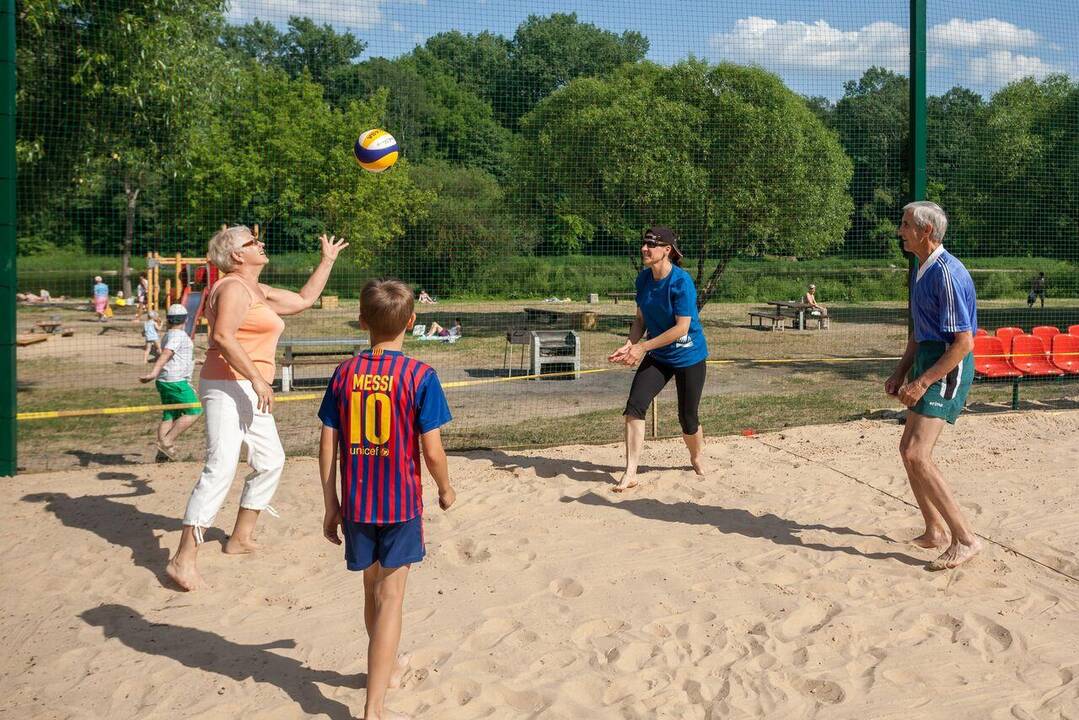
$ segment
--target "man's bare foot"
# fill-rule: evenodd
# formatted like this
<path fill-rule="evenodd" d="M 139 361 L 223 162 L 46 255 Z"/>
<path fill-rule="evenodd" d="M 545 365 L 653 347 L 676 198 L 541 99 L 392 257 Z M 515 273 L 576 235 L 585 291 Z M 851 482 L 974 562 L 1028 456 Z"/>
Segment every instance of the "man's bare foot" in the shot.
<path fill-rule="evenodd" d="M 927 531 L 911 540 L 910 542 L 920 547 L 929 549 L 943 547 L 949 545 L 949 539 L 946 533 Z"/>
<path fill-rule="evenodd" d="M 631 475 L 627 473 L 624 473 L 617 484 L 612 489 L 613 492 L 622 492 L 637 487 L 638 483 L 635 474 Z"/>
<path fill-rule="evenodd" d="M 168 562 L 166 569 L 167 576 L 177 585 L 182 589 L 186 591 L 191 591 L 199 589 L 205 585 L 204 581 L 193 563 L 189 564 L 182 564 L 177 562 L 175 557 Z"/>
<path fill-rule="evenodd" d="M 249 554 L 260 550 L 261 546 L 253 540 L 240 540 L 234 537 L 230 537 L 223 548 L 223 552 L 227 554 Z"/>
<path fill-rule="evenodd" d="M 407 671 L 408 671 L 411 658 L 409 654 L 403 654 L 398 657 L 397 664 L 390 676 L 388 684 L 389 688 L 394 689 L 399 688 Z"/>
<path fill-rule="evenodd" d="M 971 545 L 965 545 L 955 540 L 942 555 L 927 565 L 928 570 L 935 570 L 952 569 L 974 558 L 983 548 L 982 544 L 976 537 Z"/>

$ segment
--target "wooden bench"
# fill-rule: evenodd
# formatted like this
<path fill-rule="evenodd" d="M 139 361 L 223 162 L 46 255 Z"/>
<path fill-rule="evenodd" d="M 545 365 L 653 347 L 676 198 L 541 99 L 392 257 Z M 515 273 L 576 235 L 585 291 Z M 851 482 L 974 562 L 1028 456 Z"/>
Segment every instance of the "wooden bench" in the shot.
<path fill-rule="evenodd" d="M 356 356 L 368 343 L 366 335 L 350 338 L 311 338 L 283 341 L 279 343 L 283 349 L 283 359 L 281 365 L 281 392 L 290 392 L 295 384 L 294 367 L 302 365 L 320 365 L 335 364 L 337 358 Z"/>
<path fill-rule="evenodd" d="M 754 327 L 754 320 L 756 319 L 756 325 L 763 328 L 763 321 L 768 320 L 771 324 L 770 329 L 773 331 L 784 329 L 787 316 L 770 313 L 756 312 L 748 312 L 750 319 L 750 326 Z"/>
<path fill-rule="evenodd" d="M 617 304 L 619 299 L 631 299 L 635 300 L 636 296 L 636 292 L 610 292 L 606 295 L 613 300 L 614 304 Z"/>

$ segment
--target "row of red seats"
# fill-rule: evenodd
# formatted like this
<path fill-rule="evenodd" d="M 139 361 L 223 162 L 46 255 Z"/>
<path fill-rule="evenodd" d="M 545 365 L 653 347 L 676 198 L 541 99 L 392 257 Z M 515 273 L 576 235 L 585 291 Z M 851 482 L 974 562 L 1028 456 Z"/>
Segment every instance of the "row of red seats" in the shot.
<path fill-rule="evenodd" d="M 975 373 L 986 378 L 1017 378 L 1027 376 L 1049 377 L 1070 374 L 1079 375 L 1079 325 L 1072 325 L 1066 334 L 1051 326 L 1042 326 L 1034 329 L 1029 336 L 1019 328 L 1000 328 L 993 337 L 979 330 L 974 339 Z"/>

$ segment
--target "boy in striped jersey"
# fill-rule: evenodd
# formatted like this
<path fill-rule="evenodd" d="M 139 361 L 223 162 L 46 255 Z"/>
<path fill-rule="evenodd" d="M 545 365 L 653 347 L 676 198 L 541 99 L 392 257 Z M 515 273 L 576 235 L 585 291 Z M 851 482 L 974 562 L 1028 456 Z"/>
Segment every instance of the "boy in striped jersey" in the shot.
<path fill-rule="evenodd" d="M 914 323 L 903 357 L 885 384 L 886 393 L 897 396 L 909 409 L 899 449 L 909 480 L 925 522 L 925 532 L 912 540 L 923 548 L 947 547 L 939 557 L 927 565 L 931 570 L 952 569 L 976 556 L 983 549 L 931 455 L 945 423 L 954 424 L 962 410 L 973 379 L 973 337 L 977 327 L 976 293 L 971 277 L 960 261 L 945 250 L 942 244 L 947 227 L 947 216 L 936 203 L 920 201 L 907 204 L 898 233 L 903 241 L 903 249 L 916 255 L 920 265 L 910 287 L 910 309 Z"/>
<path fill-rule="evenodd" d="M 370 332 L 372 348 L 342 363 L 333 374 L 318 414 L 322 424 L 319 461 L 325 508 L 323 532 L 328 541 L 341 545 L 339 530 L 343 531 L 347 569 L 364 572 L 364 619 L 369 638 L 365 720 L 384 720 L 403 717 L 384 708 L 386 690 L 398 684 L 408 661 L 397 654 L 401 631 L 404 590 L 410 565 L 424 558 L 420 453 L 437 486 L 440 506 L 445 511 L 455 502 L 455 492 L 449 482 L 447 461 L 439 429 L 452 418 L 436 372 L 427 364 L 402 354 L 405 331 L 415 322 L 412 289 L 398 280 L 368 281 L 361 293 L 360 326 Z M 339 465 L 340 485 L 335 477 Z"/>

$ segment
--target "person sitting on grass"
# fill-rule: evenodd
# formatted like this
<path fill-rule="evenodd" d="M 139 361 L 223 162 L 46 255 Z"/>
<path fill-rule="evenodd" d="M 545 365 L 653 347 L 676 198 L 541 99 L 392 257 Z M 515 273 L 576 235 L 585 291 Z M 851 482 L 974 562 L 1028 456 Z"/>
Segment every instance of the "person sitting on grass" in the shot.
<path fill-rule="evenodd" d="M 437 300 L 436 300 L 424 290 L 421 289 L 418 296 L 418 301 L 422 304 L 437 304 Z"/>
<path fill-rule="evenodd" d="M 448 329 L 433 321 L 430 327 L 425 334 L 425 338 L 441 338 L 460 337 L 462 333 L 462 327 L 460 317 L 455 318 L 453 327 Z"/>
<path fill-rule="evenodd" d="M 198 403 L 198 398 L 190 382 L 194 366 L 193 352 L 194 348 L 192 340 L 183 330 L 188 314 L 183 305 L 173 304 L 168 308 L 166 316 L 168 328 L 163 346 L 151 371 L 138 379 L 144 384 L 154 379 L 162 404 Z M 201 407 L 165 409 L 157 431 L 157 451 L 156 462 L 175 460 L 175 444 L 179 437 L 196 422 L 202 411 Z M 156 314 L 151 310 L 147 324 L 154 322 Z"/>

